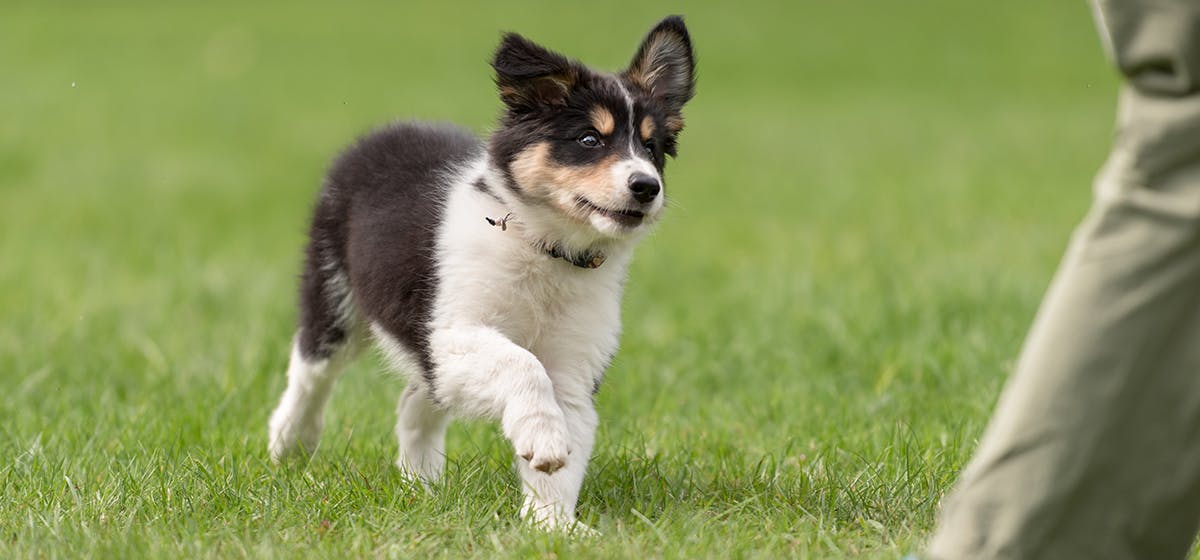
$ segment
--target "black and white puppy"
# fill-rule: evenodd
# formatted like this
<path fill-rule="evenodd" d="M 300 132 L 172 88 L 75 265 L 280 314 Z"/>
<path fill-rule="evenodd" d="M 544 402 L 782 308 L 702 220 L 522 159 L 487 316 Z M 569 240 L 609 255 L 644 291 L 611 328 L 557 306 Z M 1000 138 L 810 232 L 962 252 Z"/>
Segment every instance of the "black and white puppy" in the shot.
<path fill-rule="evenodd" d="M 664 206 L 662 171 L 683 126 L 682 108 L 694 93 L 694 57 L 684 20 L 672 15 L 651 30 L 626 70 L 615 74 L 592 70 L 515 34 L 505 34 L 492 62 L 504 110 L 498 128 L 484 144 L 466 130 L 444 124 L 396 123 L 365 136 L 335 160 L 316 203 L 301 281 L 299 322 L 287 371 L 288 385 L 269 423 L 269 454 L 275 460 L 316 450 L 323 424 L 323 411 L 338 373 L 366 339 L 372 339 L 395 369 L 412 375 L 398 403 L 399 469 L 426 483 L 439 478 L 445 466 L 445 433 L 451 415 L 497 417 L 514 448 L 525 497 L 522 514 L 544 527 L 575 527 L 574 511 L 598 423 L 592 397 L 619 342 L 621 292 L 634 245 L 658 219 Z"/>

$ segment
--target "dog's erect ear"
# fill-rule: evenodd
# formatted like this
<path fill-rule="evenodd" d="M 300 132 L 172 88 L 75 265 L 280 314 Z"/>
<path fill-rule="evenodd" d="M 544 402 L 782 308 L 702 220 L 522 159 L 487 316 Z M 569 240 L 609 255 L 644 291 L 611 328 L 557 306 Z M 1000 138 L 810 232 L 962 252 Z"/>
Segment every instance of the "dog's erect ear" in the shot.
<path fill-rule="evenodd" d="M 565 57 L 542 47 L 515 33 L 505 33 L 494 57 L 492 65 L 496 72 L 496 81 L 501 99 L 511 108 L 519 110 L 542 104 L 562 104 L 579 78 L 580 68 Z"/>
<path fill-rule="evenodd" d="M 625 73 L 630 80 L 664 103 L 669 111 L 677 115 L 681 112 L 683 106 L 694 94 L 694 77 L 695 65 L 691 41 L 682 17 L 672 15 L 662 20 L 649 32 Z"/>

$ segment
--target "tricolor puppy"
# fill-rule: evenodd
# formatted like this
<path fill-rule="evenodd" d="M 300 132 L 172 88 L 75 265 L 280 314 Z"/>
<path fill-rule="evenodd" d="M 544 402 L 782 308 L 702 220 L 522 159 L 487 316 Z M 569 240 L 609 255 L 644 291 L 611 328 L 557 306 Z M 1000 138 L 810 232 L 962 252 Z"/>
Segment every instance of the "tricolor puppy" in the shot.
<path fill-rule="evenodd" d="M 574 527 L 574 510 L 598 423 L 592 397 L 619 343 L 621 290 L 634 245 L 654 224 L 664 208 L 663 168 L 683 127 L 682 108 L 694 92 L 694 62 L 690 38 L 681 17 L 667 17 L 649 32 L 628 69 L 616 74 L 595 71 L 515 34 L 504 35 L 492 62 L 504 110 L 497 130 L 483 143 L 463 128 L 408 122 L 387 126 L 361 139 L 334 162 L 316 203 L 301 281 L 299 322 L 287 371 L 288 385 L 269 423 L 269 453 L 274 460 L 315 451 L 322 429 L 323 410 L 339 372 L 365 339 L 371 339 L 395 369 L 411 375 L 398 404 L 399 469 L 427 483 L 439 478 L 445 466 L 445 431 L 452 415 L 494 417 L 513 446 L 525 496 L 522 513 L 544 527 Z"/>

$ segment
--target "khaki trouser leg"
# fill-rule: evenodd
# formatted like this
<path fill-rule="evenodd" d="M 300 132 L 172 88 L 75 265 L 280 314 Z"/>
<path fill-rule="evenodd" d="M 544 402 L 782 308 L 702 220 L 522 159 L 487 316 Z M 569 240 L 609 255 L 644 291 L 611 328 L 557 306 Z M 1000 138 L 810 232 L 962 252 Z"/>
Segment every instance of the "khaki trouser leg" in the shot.
<path fill-rule="evenodd" d="M 1019 362 L 973 458 L 946 501 L 928 553 L 935 558 L 1148 558 L 1183 557 L 1200 526 L 1200 92 L 1200 2 L 1110 2 L 1098 2 L 1097 15 L 1110 54 L 1128 80 L 1120 101 L 1116 144 L 1096 183 L 1094 206 L 1074 237 L 1029 334 Z"/>

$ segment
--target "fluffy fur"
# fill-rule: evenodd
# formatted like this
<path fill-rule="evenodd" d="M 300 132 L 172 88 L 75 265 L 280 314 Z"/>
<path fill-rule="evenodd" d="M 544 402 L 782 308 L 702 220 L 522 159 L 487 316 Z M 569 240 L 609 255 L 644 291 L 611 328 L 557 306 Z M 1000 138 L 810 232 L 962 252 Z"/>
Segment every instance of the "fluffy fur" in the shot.
<path fill-rule="evenodd" d="M 664 206 L 662 171 L 683 126 L 682 108 L 695 91 L 692 45 L 681 17 L 664 18 L 647 36 L 627 70 L 616 74 L 594 71 L 515 34 L 505 34 L 492 62 L 504 109 L 497 131 L 484 143 L 455 126 L 414 123 L 393 124 L 360 139 L 334 163 L 315 206 L 301 285 L 299 322 L 287 372 L 288 385 L 269 423 L 269 452 L 273 460 L 315 452 L 321 435 L 323 410 L 340 370 L 370 340 L 395 369 L 411 376 L 398 404 L 399 469 L 427 483 L 440 478 L 445 464 L 445 431 L 452 415 L 496 417 L 514 449 L 525 496 L 523 514 L 543 527 L 575 528 L 574 510 L 598 423 L 592 397 L 619 342 L 621 292 L 634 245 L 657 220 Z"/>

